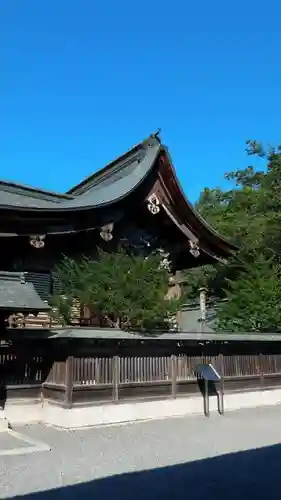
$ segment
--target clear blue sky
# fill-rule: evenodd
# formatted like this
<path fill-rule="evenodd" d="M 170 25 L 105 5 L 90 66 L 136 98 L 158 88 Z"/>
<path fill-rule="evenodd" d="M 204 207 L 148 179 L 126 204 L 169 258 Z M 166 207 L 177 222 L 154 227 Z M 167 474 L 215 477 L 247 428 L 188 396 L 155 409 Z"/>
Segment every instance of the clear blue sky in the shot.
<path fill-rule="evenodd" d="M 281 140 L 280 120 L 281 112 L 281 72 L 280 65 L 281 31 L 280 27 L 281 9 L 280 0 L 261 2 L 250 0 L 237 1 L 141 0 L 0 0 L 0 177 L 53 190 L 64 191 L 122 153 L 161 126 L 163 142 L 169 147 L 178 175 L 189 198 L 194 201 L 204 186 L 215 187 L 223 184 L 224 171 L 245 167 L 248 161 L 244 153 L 244 141 L 248 138 L 261 139 L 267 143 Z"/>

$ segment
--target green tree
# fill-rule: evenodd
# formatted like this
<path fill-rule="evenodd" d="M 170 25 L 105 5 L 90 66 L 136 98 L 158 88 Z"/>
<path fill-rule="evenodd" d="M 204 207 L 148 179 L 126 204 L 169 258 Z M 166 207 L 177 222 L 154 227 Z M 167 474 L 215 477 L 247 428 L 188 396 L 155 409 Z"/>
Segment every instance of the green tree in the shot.
<path fill-rule="evenodd" d="M 229 291 L 225 292 L 228 300 L 220 304 L 218 311 L 218 319 L 219 317 L 218 329 L 226 331 L 259 332 L 281 332 L 281 266 L 278 264 L 273 264 L 260 256 L 253 266 L 248 265 L 237 280 L 230 282 Z"/>
<path fill-rule="evenodd" d="M 99 251 L 97 258 L 82 257 L 79 261 L 65 256 L 56 271 L 61 287 L 61 293 L 52 297 L 52 304 L 68 324 L 71 314 L 71 305 L 75 302 L 104 318 L 111 324 L 117 327 L 140 328 L 145 329 L 154 328 L 167 322 L 180 307 L 180 300 L 164 300 L 169 284 L 169 270 L 163 267 L 160 255 L 153 254 L 146 258 L 141 255 L 129 255 L 122 251 L 115 253 L 110 253 Z"/>
<path fill-rule="evenodd" d="M 206 220 L 212 226 L 222 235 L 229 239 L 239 247 L 239 253 L 226 265 L 206 266 L 198 270 L 192 270 L 187 273 L 187 277 L 190 283 L 190 295 L 195 294 L 202 285 L 207 287 L 211 295 L 219 297 L 225 296 L 229 299 L 218 311 L 220 329 L 268 331 L 268 328 L 279 332 L 280 326 L 279 303 L 278 297 L 280 282 L 279 268 L 281 256 L 281 147 L 264 149 L 261 144 L 254 141 L 247 141 L 247 152 L 250 157 L 257 156 L 261 165 L 260 170 L 252 166 L 224 175 L 230 184 L 230 189 L 223 191 L 219 189 L 205 189 L 199 198 L 196 208 Z M 265 301 L 262 297 L 262 290 L 266 297 Z"/>

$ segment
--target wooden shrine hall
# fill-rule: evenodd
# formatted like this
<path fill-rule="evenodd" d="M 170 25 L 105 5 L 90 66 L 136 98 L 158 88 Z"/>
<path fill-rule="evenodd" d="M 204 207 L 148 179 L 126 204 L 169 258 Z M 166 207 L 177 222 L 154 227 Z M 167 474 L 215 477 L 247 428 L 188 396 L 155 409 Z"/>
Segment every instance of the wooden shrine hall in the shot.
<path fill-rule="evenodd" d="M 229 392 L 265 388 L 278 384 L 281 372 L 281 343 L 278 336 L 234 336 L 212 333 L 196 333 L 192 327 L 189 332 L 169 332 L 150 336 L 108 328 L 94 327 L 90 320 L 86 327 L 78 307 L 72 324 L 65 327 L 53 323 L 48 302 L 57 285 L 54 269 L 63 256 L 93 255 L 98 248 L 111 251 L 121 247 L 138 252 L 150 252 L 160 248 L 169 255 L 174 286 L 179 286 L 177 278 L 182 270 L 215 262 L 225 262 L 237 249 L 220 236 L 200 216 L 186 198 L 175 172 L 169 152 L 156 133 L 133 148 L 65 193 L 56 193 L 0 180 L 0 242 L 1 246 L 0 267 L 0 399 L 6 418 L 13 422 L 45 421 L 57 425 L 65 425 L 66 413 L 56 413 L 55 407 L 81 409 L 81 404 L 108 405 L 107 415 L 110 422 L 115 411 L 111 404 L 140 401 L 169 398 L 169 412 L 174 413 L 172 402 L 177 398 L 176 406 L 178 414 L 186 412 L 186 407 L 201 408 L 200 394 L 194 370 L 200 361 L 205 360 L 212 363 L 221 374 L 224 391 Z M 83 422 L 93 426 L 96 413 L 89 410 Z M 120 408 L 119 418 L 126 418 L 126 410 Z M 142 415 L 154 413 L 145 407 Z M 189 397 L 190 404 L 183 400 L 183 396 Z"/>
<path fill-rule="evenodd" d="M 19 326 L 49 326 L 46 312 L 48 299 L 57 286 L 52 271 L 63 255 L 75 256 L 94 252 L 97 247 L 111 250 L 118 247 L 131 248 L 148 251 L 160 248 L 169 253 L 174 275 L 181 270 L 217 261 L 225 262 L 236 249 L 221 237 L 204 221 L 187 200 L 180 185 L 167 148 L 156 133 L 63 194 L 51 192 L 9 182 L 0 181 L 0 241 L 1 245 L 0 304 L 2 318 L 12 311 L 25 314 L 35 312 L 40 314 L 35 318 L 30 314 L 28 320 L 18 322 Z M 26 294 L 26 305 L 22 302 Z"/>

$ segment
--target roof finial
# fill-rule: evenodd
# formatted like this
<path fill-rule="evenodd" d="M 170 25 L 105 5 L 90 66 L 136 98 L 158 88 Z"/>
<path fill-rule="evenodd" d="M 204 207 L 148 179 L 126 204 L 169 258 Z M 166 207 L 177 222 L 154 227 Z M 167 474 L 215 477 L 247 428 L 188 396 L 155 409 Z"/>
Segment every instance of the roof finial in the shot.
<path fill-rule="evenodd" d="M 154 137 L 159 140 L 160 143 L 161 141 L 161 140 L 159 136 L 161 132 L 161 128 L 158 128 L 155 133 L 152 134 L 152 137 Z"/>
<path fill-rule="evenodd" d="M 159 129 L 161 128 L 157 129 L 155 133 L 150 134 L 150 136 L 146 139 L 142 143 L 144 147 L 154 147 L 156 144 L 157 143 L 161 144 L 161 140 L 159 136 L 161 129 Z"/>
<path fill-rule="evenodd" d="M 152 133 L 147 139 L 143 141 L 143 145 L 145 146 L 152 147 L 154 144 L 155 146 L 155 141 L 156 141 L 161 144 L 161 140 L 159 136 L 161 129 L 159 128 L 155 131 L 157 132 Z"/>

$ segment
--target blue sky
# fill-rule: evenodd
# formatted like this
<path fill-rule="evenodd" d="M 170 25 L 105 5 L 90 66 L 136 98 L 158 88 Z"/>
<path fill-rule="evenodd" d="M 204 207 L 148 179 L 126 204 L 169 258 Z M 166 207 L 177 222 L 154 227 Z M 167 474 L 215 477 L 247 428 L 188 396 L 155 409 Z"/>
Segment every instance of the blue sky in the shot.
<path fill-rule="evenodd" d="M 278 0 L 258 3 L 254 0 L 229 2 L 219 0 L 195 2 L 186 0 L 138 1 L 126 0 L 0 0 L 0 178 L 63 192 L 122 153 L 160 127 L 163 142 L 169 147 L 178 175 L 189 198 L 194 202 L 204 187 L 225 186 L 222 175 L 227 171 L 246 166 L 248 162 L 244 152 L 244 139 L 253 138 L 274 143 L 281 140 L 280 122 L 281 110 L 280 27 L 281 5 Z"/>

